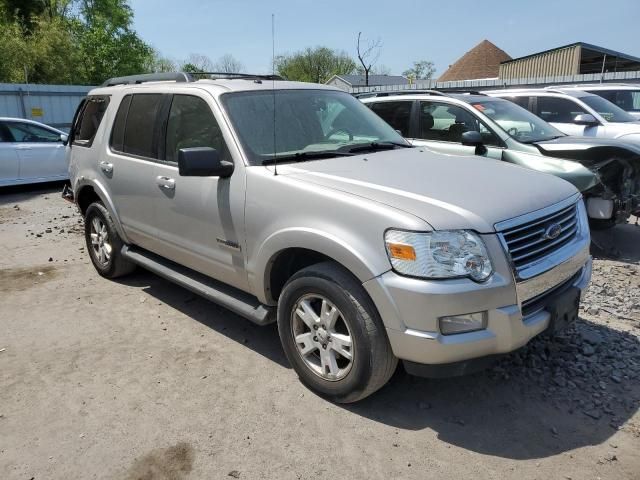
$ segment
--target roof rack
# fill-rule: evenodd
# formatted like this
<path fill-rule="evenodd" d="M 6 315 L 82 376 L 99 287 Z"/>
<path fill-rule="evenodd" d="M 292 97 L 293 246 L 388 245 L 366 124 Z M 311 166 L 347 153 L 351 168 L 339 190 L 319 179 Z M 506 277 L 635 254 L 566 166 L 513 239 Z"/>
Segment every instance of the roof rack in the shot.
<path fill-rule="evenodd" d="M 281 76 L 273 74 L 258 74 L 240 73 L 218 72 L 196 72 L 189 75 L 200 77 L 204 77 L 210 79 L 238 79 L 261 80 L 285 80 Z"/>
<path fill-rule="evenodd" d="M 446 93 L 435 90 L 407 89 L 406 90 L 388 91 L 377 91 L 356 93 L 352 95 L 357 98 L 372 98 L 392 96 L 409 95 L 416 95 L 423 94 L 439 96 L 447 96 Z"/>
<path fill-rule="evenodd" d="M 147 82 L 167 81 L 184 82 L 190 82 L 194 81 L 193 77 L 189 73 L 181 72 L 166 72 L 162 73 L 154 73 L 117 77 L 111 78 L 105 81 L 101 86 L 105 87 L 110 86 L 130 84 L 139 84 Z"/>
<path fill-rule="evenodd" d="M 448 92 L 448 93 L 453 94 L 463 94 L 474 95 L 487 96 L 487 94 L 483 92 L 476 90 L 453 90 Z"/>
<path fill-rule="evenodd" d="M 148 82 L 173 81 L 177 83 L 184 82 L 193 82 L 202 79 L 237 79 L 260 80 L 284 80 L 278 75 L 265 75 L 238 73 L 216 72 L 199 72 L 195 73 L 179 72 L 165 72 L 161 73 L 154 73 L 117 77 L 111 78 L 105 81 L 101 86 L 105 87 L 119 85 L 136 84 L 140 84 Z"/>

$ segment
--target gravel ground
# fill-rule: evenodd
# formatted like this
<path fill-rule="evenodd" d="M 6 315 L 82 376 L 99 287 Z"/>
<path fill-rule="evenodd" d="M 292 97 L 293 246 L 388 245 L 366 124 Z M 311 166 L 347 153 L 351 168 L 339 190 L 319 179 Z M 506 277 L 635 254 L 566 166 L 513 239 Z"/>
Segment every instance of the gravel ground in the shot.
<path fill-rule="evenodd" d="M 321 478 L 640 479 L 640 341 L 640 227 L 626 225 L 595 235 L 593 282 L 576 325 L 556 340 L 537 339 L 484 373 L 456 379 L 431 380 L 409 377 L 400 368 L 387 387 L 357 405 L 340 406 L 325 402 L 304 388 L 286 362 L 274 327 L 258 327 L 159 278 L 142 271 L 113 283 L 97 276 L 85 253 L 81 219 L 59 196 L 60 185 L 0 190 L 0 479 L 61 479 L 90 478 L 164 480 L 247 478 L 309 479 Z"/>

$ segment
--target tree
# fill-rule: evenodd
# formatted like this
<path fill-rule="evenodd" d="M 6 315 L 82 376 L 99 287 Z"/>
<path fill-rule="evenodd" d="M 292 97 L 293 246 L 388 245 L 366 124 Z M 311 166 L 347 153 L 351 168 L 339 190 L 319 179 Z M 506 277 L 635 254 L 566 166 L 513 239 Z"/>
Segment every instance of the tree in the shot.
<path fill-rule="evenodd" d="M 359 32 L 357 39 L 357 56 L 365 76 L 365 85 L 369 86 L 369 75 L 373 66 L 375 65 L 379 58 L 380 52 L 382 45 L 380 39 L 373 41 L 369 41 L 366 46 L 361 46 L 361 32 Z"/>
<path fill-rule="evenodd" d="M 167 57 L 163 57 L 159 51 L 153 48 L 150 58 L 149 56 L 148 62 L 145 66 L 145 71 L 151 73 L 176 72 L 178 69 L 177 65 L 175 61 Z"/>
<path fill-rule="evenodd" d="M 30 82 L 47 83 L 65 83 L 98 84 L 110 77 L 145 72 L 152 63 L 153 51 L 133 30 L 133 13 L 127 0 L 0 0 L 0 81 L 24 82 L 26 74 Z"/>
<path fill-rule="evenodd" d="M 432 61 L 423 60 L 413 62 L 413 67 L 403 72 L 402 75 L 408 78 L 412 78 L 414 80 L 424 80 L 432 78 L 432 77 L 435 72 L 435 67 Z"/>
<path fill-rule="evenodd" d="M 318 47 L 312 48 L 308 47 L 303 51 L 276 57 L 275 61 L 277 73 L 285 78 L 289 80 L 319 83 L 325 83 L 334 75 L 350 74 L 354 72 L 356 65 L 353 59 L 345 51 L 336 51 L 326 47 Z"/>
<path fill-rule="evenodd" d="M 215 70 L 215 66 L 211 59 L 207 56 L 202 54 L 197 54 L 193 53 L 189 55 L 187 60 L 183 62 L 181 66 L 181 70 L 187 72 L 192 73 L 196 73 L 211 72 Z"/>
<path fill-rule="evenodd" d="M 220 57 L 213 67 L 213 71 L 227 73 L 241 73 L 245 68 L 243 64 L 230 54 L 226 54 Z"/>

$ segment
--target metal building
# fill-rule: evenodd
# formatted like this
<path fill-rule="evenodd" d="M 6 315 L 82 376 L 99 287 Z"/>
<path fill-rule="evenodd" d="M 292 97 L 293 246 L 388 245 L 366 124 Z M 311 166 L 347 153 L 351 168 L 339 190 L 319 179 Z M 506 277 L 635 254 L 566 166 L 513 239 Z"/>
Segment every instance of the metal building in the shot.
<path fill-rule="evenodd" d="M 501 62 L 499 70 L 499 79 L 508 79 L 540 77 L 553 77 L 586 74 L 596 74 L 635 71 L 640 71 L 640 58 L 582 42 L 572 44 L 518 58 Z"/>
<path fill-rule="evenodd" d="M 0 83 L 0 117 L 9 117 L 24 118 L 38 121 L 65 131 L 70 128 L 74 113 L 78 105 L 92 87 L 86 86 L 18 84 L 10 84 Z"/>

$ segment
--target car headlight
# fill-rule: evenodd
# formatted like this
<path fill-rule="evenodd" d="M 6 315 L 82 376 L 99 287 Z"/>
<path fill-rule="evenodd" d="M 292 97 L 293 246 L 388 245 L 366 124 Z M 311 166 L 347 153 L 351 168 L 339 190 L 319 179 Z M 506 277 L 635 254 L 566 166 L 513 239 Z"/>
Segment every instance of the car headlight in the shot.
<path fill-rule="evenodd" d="M 472 232 L 463 230 L 449 231 L 417 232 L 394 230 L 388 230 L 385 234 L 385 241 L 388 257 L 395 271 L 401 274 L 415 277 L 435 279 L 463 277 L 469 277 L 476 281 L 484 281 L 492 274 L 493 268 L 484 243 L 478 235 Z"/>

